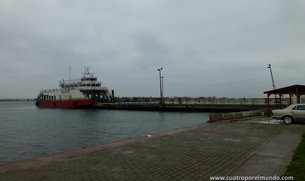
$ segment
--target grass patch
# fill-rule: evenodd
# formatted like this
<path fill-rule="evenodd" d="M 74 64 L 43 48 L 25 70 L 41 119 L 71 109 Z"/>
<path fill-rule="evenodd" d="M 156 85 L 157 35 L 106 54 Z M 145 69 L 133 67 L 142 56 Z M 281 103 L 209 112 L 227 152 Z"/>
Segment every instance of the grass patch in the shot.
<path fill-rule="evenodd" d="M 288 167 L 288 169 L 284 175 L 282 176 L 293 176 L 294 178 L 294 180 L 305 180 L 305 132 L 302 136 L 302 140 L 298 147 L 297 148 L 294 153 L 293 159 Z"/>

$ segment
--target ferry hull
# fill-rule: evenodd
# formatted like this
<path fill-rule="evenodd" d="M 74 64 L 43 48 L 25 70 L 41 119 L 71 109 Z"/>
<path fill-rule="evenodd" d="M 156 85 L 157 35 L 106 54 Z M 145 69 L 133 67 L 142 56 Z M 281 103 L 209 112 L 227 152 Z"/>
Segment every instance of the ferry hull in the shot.
<path fill-rule="evenodd" d="M 70 101 L 37 101 L 36 104 L 39 107 L 59 108 L 89 108 L 93 106 L 94 102 L 93 100 L 72 100 Z"/>

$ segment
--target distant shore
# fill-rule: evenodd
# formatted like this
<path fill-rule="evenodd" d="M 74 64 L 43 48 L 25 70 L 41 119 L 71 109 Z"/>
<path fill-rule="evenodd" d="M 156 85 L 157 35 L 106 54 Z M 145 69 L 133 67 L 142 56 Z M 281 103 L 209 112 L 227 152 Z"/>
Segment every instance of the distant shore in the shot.
<path fill-rule="evenodd" d="M 35 101 L 35 99 L 0 99 L 0 101 Z"/>

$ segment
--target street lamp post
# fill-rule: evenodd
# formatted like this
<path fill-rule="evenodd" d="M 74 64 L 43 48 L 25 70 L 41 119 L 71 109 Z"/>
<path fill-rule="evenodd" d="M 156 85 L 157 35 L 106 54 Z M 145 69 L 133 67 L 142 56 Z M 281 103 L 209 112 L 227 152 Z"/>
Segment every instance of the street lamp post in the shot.
<path fill-rule="evenodd" d="M 161 77 L 161 70 L 164 68 L 161 68 L 156 70 L 160 71 L 159 72 L 160 86 L 160 95 L 161 101 L 160 99 L 160 104 L 162 104 L 163 90 L 163 78 L 165 77 Z M 162 82 L 161 80 L 162 78 Z"/>
<path fill-rule="evenodd" d="M 161 83 L 162 89 L 160 90 L 162 90 L 161 94 L 163 98 L 164 91 L 164 87 L 163 84 L 164 76 L 161 77 L 162 81 L 162 85 Z"/>

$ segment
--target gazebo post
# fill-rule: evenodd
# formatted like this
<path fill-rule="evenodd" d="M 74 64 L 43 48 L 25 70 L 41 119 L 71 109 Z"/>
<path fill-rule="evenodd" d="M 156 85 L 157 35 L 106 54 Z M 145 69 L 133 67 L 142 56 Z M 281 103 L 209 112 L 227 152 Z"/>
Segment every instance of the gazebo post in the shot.
<path fill-rule="evenodd" d="M 279 94 L 280 99 L 279 97 L 280 105 L 281 110 L 282 108 L 282 98 L 281 100 L 282 94 Z"/>
<path fill-rule="evenodd" d="M 299 105 L 300 101 L 300 94 L 296 94 L 297 98 L 297 102 Z"/>
<path fill-rule="evenodd" d="M 300 88 L 296 87 L 296 94 L 295 94 L 297 97 L 297 102 L 299 105 L 300 101 L 300 98 L 299 89 Z"/>
<path fill-rule="evenodd" d="M 270 117 L 270 107 L 269 98 L 271 94 L 267 94 L 267 98 L 268 110 L 268 117 Z"/>

